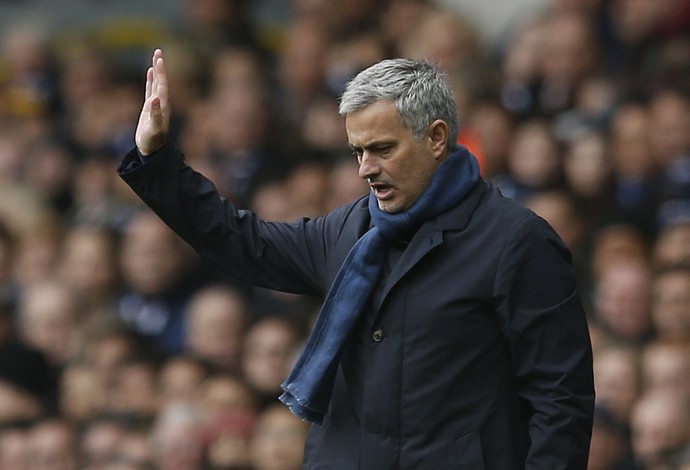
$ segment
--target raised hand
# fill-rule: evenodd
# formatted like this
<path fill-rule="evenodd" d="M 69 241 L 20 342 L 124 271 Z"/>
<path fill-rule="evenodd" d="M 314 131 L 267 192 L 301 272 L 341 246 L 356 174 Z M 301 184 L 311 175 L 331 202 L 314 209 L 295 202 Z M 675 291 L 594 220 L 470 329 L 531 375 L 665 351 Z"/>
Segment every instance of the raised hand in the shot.
<path fill-rule="evenodd" d="M 156 49 L 153 54 L 152 65 L 147 69 L 146 80 L 145 98 L 135 134 L 135 140 L 137 148 L 142 155 L 148 155 L 158 150 L 165 144 L 168 134 L 170 118 L 169 90 L 163 54 L 160 49 Z"/>

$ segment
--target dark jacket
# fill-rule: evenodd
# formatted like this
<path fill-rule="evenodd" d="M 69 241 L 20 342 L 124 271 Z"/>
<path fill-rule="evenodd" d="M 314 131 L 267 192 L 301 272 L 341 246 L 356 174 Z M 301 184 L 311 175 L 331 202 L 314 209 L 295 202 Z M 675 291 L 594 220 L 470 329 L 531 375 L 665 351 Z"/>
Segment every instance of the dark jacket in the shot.
<path fill-rule="evenodd" d="M 591 348 L 585 318 L 577 292 L 569 251 L 547 223 L 481 179 L 460 205 L 423 225 L 396 258 L 370 307 L 349 339 L 338 372 L 330 408 L 323 425 L 313 425 L 305 449 L 305 469 L 431 469 L 586 469 L 594 401 Z M 128 155 L 119 170 L 123 178 L 152 209 L 203 256 L 234 275 L 268 288 L 301 294 L 324 295 L 352 245 L 371 225 L 365 197 L 315 220 L 302 220 L 292 224 L 264 222 L 248 211 L 240 211 L 218 196 L 212 184 L 184 164 L 182 155 L 169 144 L 143 166 L 134 151 Z"/>

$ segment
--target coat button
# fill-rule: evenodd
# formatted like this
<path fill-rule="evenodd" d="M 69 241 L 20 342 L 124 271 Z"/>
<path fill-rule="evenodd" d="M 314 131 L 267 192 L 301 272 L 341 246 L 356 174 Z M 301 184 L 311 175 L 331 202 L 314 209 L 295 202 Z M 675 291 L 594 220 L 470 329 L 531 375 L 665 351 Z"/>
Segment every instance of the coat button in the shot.
<path fill-rule="evenodd" d="M 384 334 L 383 330 L 379 328 L 379 329 L 374 330 L 372 334 L 372 338 L 375 342 L 379 342 L 383 340 Z"/>

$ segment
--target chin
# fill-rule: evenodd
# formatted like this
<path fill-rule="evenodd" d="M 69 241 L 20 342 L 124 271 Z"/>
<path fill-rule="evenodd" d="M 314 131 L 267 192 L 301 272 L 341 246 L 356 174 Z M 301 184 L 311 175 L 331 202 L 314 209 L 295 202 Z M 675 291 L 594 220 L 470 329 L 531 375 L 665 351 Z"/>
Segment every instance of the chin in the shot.
<path fill-rule="evenodd" d="M 399 206 L 401 205 L 390 202 L 388 203 L 382 203 L 380 200 L 378 203 L 379 210 L 380 208 L 383 212 L 390 213 L 396 213 L 401 212 L 404 210 Z"/>

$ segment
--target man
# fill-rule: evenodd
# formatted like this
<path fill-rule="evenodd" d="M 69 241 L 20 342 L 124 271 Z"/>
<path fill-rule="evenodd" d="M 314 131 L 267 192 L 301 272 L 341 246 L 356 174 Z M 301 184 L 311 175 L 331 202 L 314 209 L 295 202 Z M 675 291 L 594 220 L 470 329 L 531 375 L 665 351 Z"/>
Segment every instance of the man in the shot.
<path fill-rule="evenodd" d="M 166 138 L 170 113 L 165 65 L 159 49 L 147 74 L 146 97 L 136 134 L 137 148 L 124 159 L 119 173 L 149 206 L 197 251 L 233 275 L 262 286 L 300 294 L 326 295 L 324 304 L 303 353 L 285 384 L 282 399 L 296 415 L 313 423 L 307 440 L 304 469 L 585 469 L 594 410 L 591 348 L 568 251 L 546 222 L 512 200 L 506 198 L 479 177 L 476 159 L 464 148 L 455 145 L 459 120 L 452 95 L 443 75 L 427 62 L 401 59 L 383 61 L 360 73 L 347 87 L 340 104 L 350 144 L 359 162 L 359 175 L 370 183 L 371 193 L 320 218 L 289 223 L 268 223 L 220 198 L 210 181 L 184 165 L 183 157 Z"/>

